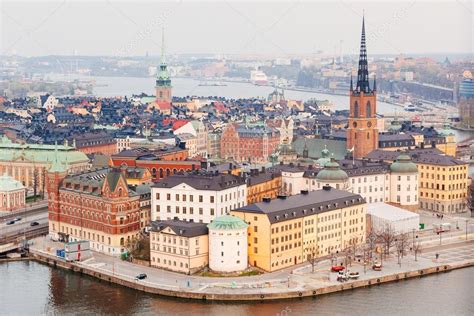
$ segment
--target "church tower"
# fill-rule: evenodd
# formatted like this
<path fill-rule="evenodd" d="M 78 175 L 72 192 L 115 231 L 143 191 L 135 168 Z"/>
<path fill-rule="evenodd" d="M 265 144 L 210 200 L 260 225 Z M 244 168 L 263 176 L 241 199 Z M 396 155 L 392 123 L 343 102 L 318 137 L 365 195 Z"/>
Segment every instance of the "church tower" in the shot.
<path fill-rule="evenodd" d="M 367 57 L 365 31 L 365 20 L 363 17 L 360 53 L 358 68 L 357 81 L 355 89 L 354 89 L 351 75 L 350 94 L 350 106 L 349 123 L 347 133 L 347 149 L 352 151 L 354 158 L 362 158 L 372 151 L 378 148 L 378 133 L 376 113 L 376 82 L 374 77 L 372 89 L 370 86 Z"/>
<path fill-rule="evenodd" d="M 156 96 L 156 102 L 172 102 L 172 96 L 171 91 L 172 89 L 170 77 L 168 71 L 165 55 L 164 28 L 162 34 L 162 40 L 161 55 L 159 68 L 157 72 L 156 85 L 155 84 Z"/>

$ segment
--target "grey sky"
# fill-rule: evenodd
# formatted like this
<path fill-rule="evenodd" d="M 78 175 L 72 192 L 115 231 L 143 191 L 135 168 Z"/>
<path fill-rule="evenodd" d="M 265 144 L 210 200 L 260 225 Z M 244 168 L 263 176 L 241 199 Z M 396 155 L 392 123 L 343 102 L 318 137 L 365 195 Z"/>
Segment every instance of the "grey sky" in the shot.
<path fill-rule="evenodd" d="M 41 55 L 70 55 L 75 51 L 81 55 L 143 55 L 147 52 L 152 55 L 159 54 L 163 20 L 166 28 L 166 44 L 168 53 L 276 54 L 283 55 L 314 53 L 319 49 L 330 54 L 337 50 L 341 40 L 344 53 L 356 53 L 359 45 L 362 12 L 365 10 L 369 54 L 382 53 L 443 53 L 472 52 L 473 6 L 471 1 L 376 1 L 368 2 L 344 1 L 228 2 L 170 1 L 166 2 L 134 1 L 66 1 L 45 2 L 1 1 L 0 6 L 1 35 L 0 40 L 0 54 Z"/>

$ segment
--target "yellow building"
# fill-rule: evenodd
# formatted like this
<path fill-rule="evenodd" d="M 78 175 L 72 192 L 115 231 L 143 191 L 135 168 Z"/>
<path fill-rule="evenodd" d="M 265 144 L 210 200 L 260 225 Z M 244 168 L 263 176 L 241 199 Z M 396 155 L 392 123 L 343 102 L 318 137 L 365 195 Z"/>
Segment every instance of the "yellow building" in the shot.
<path fill-rule="evenodd" d="M 230 212 L 231 214 L 240 217 L 249 224 L 248 235 L 248 248 L 249 264 L 267 271 L 273 271 L 289 267 L 304 262 L 314 253 L 318 256 L 324 256 L 341 252 L 352 245 L 363 243 L 365 238 L 366 201 L 359 195 L 335 189 L 327 186 L 323 190 L 308 192 L 298 195 L 261 202 L 243 207 Z"/>
<path fill-rule="evenodd" d="M 166 221 L 152 221 L 152 229 L 150 233 L 150 260 L 151 266 L 182 273 L 191 274 L 196 272 L 202 269 L 208 265 L 209 251 L 208 231 L 207 224 L 182 221 L 177 219 Z"/>
<path fill-rule="evenodd" d="M 413 162 L 417 165 L 419 176 L 418 188 L 419 194 L 420 208 L 426 210 L 444 213 L 451 213 L 464 212 L 466 209 L 468 185 L 469 185 L 468 170 L 469 165 L 465 162 L 457 159 L 449 155 L 445 155 L 437 148 L 414 149 L 408 152 L 411 157 Z M 399 154 L 399 152 L 377 150 L 369 153 L 368 158 L 373 160 L 389 162 L 393 162 Z"/>
<path fill-rule="evenodd" d="M 417 164 L 419 172 L 419 199 L 421 209 L 444 213 L 453 213 L 462 212 L 466 209 L 468 185 L 469 184 L 468 171 L 468 164 L 462 161 L 449 156 L 433 155 L 420 155 L 413 160 Z"/>
<path fill-rule="evenodd" d="M 271 172 L 263 170 L 261 172 L 257 169 L 252 169 L 250 175 L 247 180 L 247 204 L 262 202 L 264 198 L 275 199 L 278 195 L 281 189 L 282 185 L 282 178 L 280 172 Z"/>

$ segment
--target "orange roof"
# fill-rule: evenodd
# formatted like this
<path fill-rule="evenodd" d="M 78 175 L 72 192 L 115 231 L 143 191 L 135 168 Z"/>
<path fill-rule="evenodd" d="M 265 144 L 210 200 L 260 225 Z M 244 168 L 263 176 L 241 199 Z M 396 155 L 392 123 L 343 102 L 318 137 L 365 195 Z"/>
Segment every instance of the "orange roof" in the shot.
<path fill-rule="evenodd" d="M 175 121 L 172 126 L 172 129 L 175 130 L 176 130 L 183 126 L 189 122 L 189 120 L 180 119 L 180 120 Z"/>

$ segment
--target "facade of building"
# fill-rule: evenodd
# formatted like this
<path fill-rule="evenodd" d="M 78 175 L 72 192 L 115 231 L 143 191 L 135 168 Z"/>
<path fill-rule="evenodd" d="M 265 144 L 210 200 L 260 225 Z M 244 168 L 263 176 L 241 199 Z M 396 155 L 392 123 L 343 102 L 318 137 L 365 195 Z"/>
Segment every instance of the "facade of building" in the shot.
<path fill-rule="evenodd" d="M 206 158 L 208 154 L 208 131 L 205 125 L 200 121 L 194 120 L 185 124 L 174 131 L 174 134 L 178 136 L 184 134 L 189 134 L 194 136 L 196 142 L 194 151 L 191 153 L 190 151 L 190 156 L 193 157 L 197 155 Z"/>
<path fill-rule="evenodd" d="M 281 173 L 279 172 L 266 170 L 264 167 L 262 170 L 255 169 L 251 169 L 250 173 L 247 179 L 247 204 L 251 204 L 263 201 L 264 198 L 274 199 L 281 193 L 282 181 Z"/>
<path fill-rule="evenodd" d="M 5 136 L 0 139 L 0 174 L 7 174 L 23 184 L 29 190 L 33 192 L 36 181 L 36 192 L 42 192 L 46 185 L 45 181 L 47 170 L 49 170 L 57 152 L 60 163 L 65 164 L 68 173 L 73 173 L 88 170 L 90 165 L 88 157 L 84 153 L 77 151 L 74 147 L 59 145 L 49 145 L 21 144 L 13 143 Z"/>
<path fill-rule="evenodd" d="M 151 266 L 187 274 L 192 274 L 204 268 L 208 265 L 209 255 L 209 248 L 208 229 L 206 224 L 175 220 L 155 221 L 151 222 L 150 241 L 150 262 Z"/>
<path fill-rule="evenodd" d="M 186 158 L 182 160 L 183 157 L 187 157 L 187 154 L 180 151 L 174 152 L 153 152 L 146 150 L 144 151 L 136 149 L 138 150 L 123 151 L 111 157 L 113 167 L 119 167 L 123 165 L 130 167 L 136 167 L 145 168 L 149 170 L 152 176 L 153 181 L 156 181 L 177 173 L 188 172 L 201 169 L 201 165 L 200 161 L 188 160 Z"/>
<path fill-rule="evenodd" d="M 50 234 L 56 238 L 61 237 L 68 241 L 88 240 L 92 250 L 111 255 L 119 255 L 126 252 L 127 243 L 138 236 L 140 228 L 140 196 L 128 187 L 125 175 L 125 170 L 104 168 L 99 170 L 91 171 L 68 176 L 64 167 L 56 157 L 47 175 L 48 182 L 47 186 L 49 201 L 48 207 L 49 229 Z"/>
<path fill-rule="evenodd" d="M 365 25 L 363 19 L 360 53 L 357 82 L 354 90 L 351 77 L 350 98 L 350 110 L 348 127 L 347 132 L 347 149 L 352 151 L 354 158 L 363 158 L 372 151 L 378 148 L 378 141 L 379 134 L 377 125 L 376 108 L 376 87 L 375 78 L 371 89 L 369 82 L 369 76 L 367 58 L 365 32 Z"/>
<path fill-rule="evenodd" d="M 254 162 L 252 163 L 267 162 L 269 159 L 271 154 L 276 151 L 280 143 L 280 134 L 276 129 L 268 127 L 264 125 L 249 126 L 245 124 L 228 124 L 223 130 L 221 137 L 221 158 L 226 159 L 233 159 L 239 162 Z"/>
<path fill-rule="evenodd" d="M 77 150 L 86 154 L 90 154 L 99 153 L 106 155 L 113 155 L 117 153 L 118 149 L 117 144 L 112 134 L 103 131 L 91 133 L 85 133 L 80 135 L 76 135 L 68 139 L 68 142 L 74 146 Z"/>
<path fill-rule="evenodd" d="M 321 190 L 254 204 L 232 211 L 231 214 L 240 217 L 249 225 L 248 232 L 248 250 L 249 264 L 267 271 L 274 271 L 289 267 L 304 262 L 313 254 L 319 257 L 342 252 L 346 248 L 354 244 L 362 244 L 365 240 L 365 232 L 366 205 L 365 201 L 361 196 L 344 191 L 334 189 L 328 186 Z"/>
<path fill-rule="evenodd" d="M 247 186 L 244 178 L 232 175 L 206 174 L 187 174 L 179 175 L 177 174 L 161 180 L 152 186 L 152 220 L 170 220 L 176 218 L 187 221 L 191 220 L 197 223 L 209 223 L 217 217 L 226 214 L 232 210 L 246 205 L 247 201 Z"/>
<path fill-rule="evenodd" d="M 247 234 L 248 224 L 238 217 L 229 215 L 224 215 L 216 218 L 209 224 L 207 226 L 209 230 L 209 268 L 214 271 L 219 272 L 233 272 L 245 270 L 248 265 L 248 261 L 247 254 L 248 250 L 247 241 Z"/>
<path fill-rule="evenodd" d="M 474 80 L 472 77 L 472 73 L 468 71 L 465 71 L 464 80 L 460 82 L 459 89 L 459 115 L 461 122 L 462 127 L 469 128 L 473 128 L 474 124 Z"/>
<path fill-rule="evenodd" d="M 215 132 L 209 132 L 207 136 L 208 138 L 207 142 L 208 148 L 207 147 L 208 157 L 211 158 L 220 158 L 221 156 L 221 133 Z"/>
<path fill-rule="evenodd" d="M 4 212 L 8 212 L 20 210 L 25 208 L 26 190 L 22 183 L 5 174 L 2 176 L 0 176 L 0 211 Z"/>
<path fill-rule="evenodd" d="M 407 154 L 411 156 L 412 160 L 416 165 L 418 169 L 418 177 L 419 207 L 425 210 L 444 213 L 454 213 L 466 211 L 467 195 L 469 182 L 468 173 L 468 163 L 447 155 L 443 155 L 438 149 L 419 149 L 410 151 Z M 400 154 L 396 152 L 377 150 L 370 153 L 369 158 L 373 160 L 391 162 L 395 161 Z"/>
<path fill-rule="evenodd" d="M 417 210 L 419 206 L 418 177 L 418 169 L 415 163 L 413 163 L 410 156 L 406 154 L 400 154 L 396 161 L 390 165 L 391 176 L 390 177 L 390 202 L 405 206 L 405 207 L 413 210 Z"/>

